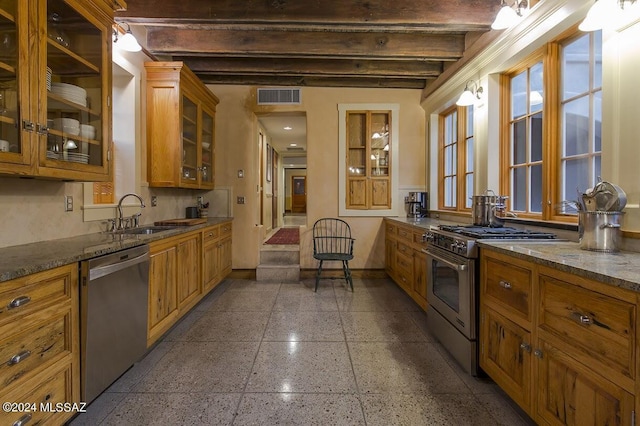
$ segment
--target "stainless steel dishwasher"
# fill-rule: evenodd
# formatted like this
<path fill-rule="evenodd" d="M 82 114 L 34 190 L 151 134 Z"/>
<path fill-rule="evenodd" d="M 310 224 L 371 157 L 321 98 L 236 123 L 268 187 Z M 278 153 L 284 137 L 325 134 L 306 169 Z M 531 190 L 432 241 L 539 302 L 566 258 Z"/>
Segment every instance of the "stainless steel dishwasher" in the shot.
<path fill-rule="evenodd" d="M 81 263 L 82 284 L 80 297 L 81 307 L 81 377 L 82 401 L 90 402 L 100 394 L 132 365 L 146 353 L 149 262 L 149 249 L 146 244 L 88 260 Z"/>

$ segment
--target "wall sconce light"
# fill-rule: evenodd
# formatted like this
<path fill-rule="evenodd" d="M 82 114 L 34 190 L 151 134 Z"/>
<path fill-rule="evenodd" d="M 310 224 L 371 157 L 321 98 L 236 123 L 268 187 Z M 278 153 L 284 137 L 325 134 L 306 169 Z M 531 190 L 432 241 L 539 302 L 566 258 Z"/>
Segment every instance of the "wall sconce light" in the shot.
<path fill-rule="evenodd" d="M 585 18 L 579 26 L 579 30 L 587 32 L 600 30 L 608 24 L 617 22 L 624 11 L 626 2 L 630 5 L 636 3 L 636 0 L 596 0 L 589 10 Z"/>
<path fill-rule="evenodd" d="M 528 0 L 516 0 L 511 6 L 507 4 L 506 0 L 501 0 L 501 8 L 491 26 L 492 29 L 499 30 L 505 29 L 515 25 L 521 21 L 528 8 Z"/>
<path fill-rule="evenodd" d="M 139 52 L 142 48 L 131 31 L 129 24 L 124 23 L 127 27 L 126 32 L 121 24 L 115 23 L 113 30 L 113 42 L 118 44 L 121 49 L 131 52 Z M 124 34 L 120 37 L 118 36 L 121 31 Z"/>
<path fill-rule="evenodd" d="M 466 83 L 465 88 L 463 92 L 457 100 L 456 105 L 461 106 L 469 106 L 475 104 L 476 101 L 481 99 L 480 95 L 483 93 L 483 87 L 471 80 Z"/>

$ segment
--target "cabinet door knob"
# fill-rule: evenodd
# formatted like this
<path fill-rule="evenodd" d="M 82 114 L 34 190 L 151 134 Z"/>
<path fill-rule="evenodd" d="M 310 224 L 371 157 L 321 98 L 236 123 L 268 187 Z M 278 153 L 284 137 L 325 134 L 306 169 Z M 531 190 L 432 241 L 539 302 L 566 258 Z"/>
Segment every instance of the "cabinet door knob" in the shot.
<path fill-rule="evenodd" d="M 570 315 L 573 320 L 582 325 L 591 325 L 593 322 L 591 318 L 578 312 L 572 312 Z"/>
<path fill-rule="evenodd" d="M 8 366 L 14 365 L 19 363 L 30 356 L 31 354 L 30 350 L 25 350 L 11 357 L 7 363 Z"/>
<path fill-rule="evenodd" d="M 520 348 L 529 353 L 531 353 L 531 348 L 530 344 L 524 342 L 520 344 Z"/>
<path fill-rule="evenodd" d="M 504 280 L 500 280 L 499 283 L 499 285 L 503 288 L 508 290 L 512 288 L 512 284 L 509 282 Z"/>
<path fill-rule="evenodd" d="M 535 356 L 540 359 L 544 358 L 543 357 L 543 353 L 540 349 L 536 349 L 534 352 L 534 356 Z"/>
<path fill-rule="evenodd" d="M 11 308 L 16 308 L 24 305 L 30 302 L 31 300 L 32 299 L 28 296 L 20 296 L 10 301 L 8 305 L 8 308 L 13 309 Z"/>

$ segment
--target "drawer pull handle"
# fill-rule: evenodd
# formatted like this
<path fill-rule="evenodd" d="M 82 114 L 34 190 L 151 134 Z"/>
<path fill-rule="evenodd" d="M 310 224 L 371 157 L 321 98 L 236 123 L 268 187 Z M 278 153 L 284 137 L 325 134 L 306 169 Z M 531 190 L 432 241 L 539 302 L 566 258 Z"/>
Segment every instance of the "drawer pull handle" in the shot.
<path fill-rule="evenodd" d="M 211 231 L 208 235 L 208 237 L 212 237 L 213 235 L 213 234 Z"/>
<path fill-rule="evenodd" d="M 11 357 L 7 363 L 9 366 L 17 364 L 29 357 L 32 353 L 28 350 L 25 350 Z"/>
<path fill-rule="evenodd" d="M 531 353 L 531 348 L 530 344 L 524 342 L 520 344 L 520 348 L 529 353 Z"/>
<path fill-rule="evenodd" d="M 499 285 L 503 288 L 508 290 L 512 288 L 512 284 L 510 282 L 502 280 L 500 280 Z"/>
<path fill-rule="evenodd" d="M 577 312 L 572 312 L 571 314 L 571 318 L 578 323 L 584 325 L 590 325 L 594 322 L 593 321 L 589 316 L 581 314 Z"/>
<path fill-rule="evenodd" d="M 543 357 L 543 353 L 540 349 L 536 349 L 534 352 L 534 356 L 535 356 L 540 359 L 544 358 Z"/>
<path fill-rule="evenodd" d="M 27 424 L 32 418 L 32 413 L 27 413 L 24 415 L 19 419 L 17 420 L 13 423 L 13 426 L 22 426 Z"/>
<path fill-rule="evenodd" d="M 21 296 L 14 299 L 9 302 L 8 307 L 9 309 L 16 308 L 17 308 L 26 304 L 30 302 L 31 298 L 28 296 Z"/>

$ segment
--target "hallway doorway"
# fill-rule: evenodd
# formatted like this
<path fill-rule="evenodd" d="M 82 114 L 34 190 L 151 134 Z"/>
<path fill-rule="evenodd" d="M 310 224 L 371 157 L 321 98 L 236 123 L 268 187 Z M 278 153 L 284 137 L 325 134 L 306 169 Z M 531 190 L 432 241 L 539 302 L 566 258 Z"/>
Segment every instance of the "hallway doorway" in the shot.
<path fill-rule="evenodd" d="M 307 196 L 306 187 L 306 176 L 292 176 L 291 181 L 292 179 L 291 213 L 302 213 L 306 214 Z"/>

